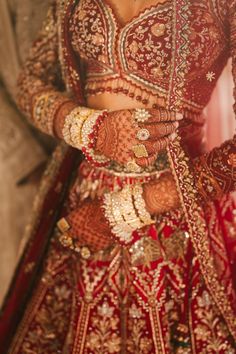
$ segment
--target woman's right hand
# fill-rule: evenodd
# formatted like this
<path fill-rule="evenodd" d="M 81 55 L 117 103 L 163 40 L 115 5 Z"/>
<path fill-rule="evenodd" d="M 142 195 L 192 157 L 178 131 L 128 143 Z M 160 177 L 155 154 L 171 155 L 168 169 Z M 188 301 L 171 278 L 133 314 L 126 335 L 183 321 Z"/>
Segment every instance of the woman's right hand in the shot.
<path fill-rule="evenodd" d="M 166 149 L 171 141 L 175 138 L 177 129 L 179 125 L 178 121 L 183 118 L 180 113 L 172 112 L 162 109 L 158 110 L 154 109 L 145 109 L 140 110 L 124 110 L 109 112 L 107 116 L 99 128 L 96 148 L 96 152 L 106 156 L 108 158 L 122 165 L 127 165 L 128 162 L 135 159 L 135 161 L 138 165 L 143 167 L 151 165 L 155 162 L 157 156 L 160 151 Z M 145 116 L 145 111 L 147 117 L 143 119 L 142 112 Z M 141 119 L 136 119 L 138 118 L 141 111 Z M 145 156 L 140 156 L 140 154 Z"/>

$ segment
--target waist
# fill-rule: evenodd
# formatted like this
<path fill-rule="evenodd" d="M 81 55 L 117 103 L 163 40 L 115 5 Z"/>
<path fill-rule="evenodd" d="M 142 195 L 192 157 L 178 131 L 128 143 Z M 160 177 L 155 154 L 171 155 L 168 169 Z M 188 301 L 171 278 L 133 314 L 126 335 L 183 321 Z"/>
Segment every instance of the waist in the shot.
<path fill-rule="evenodd" d="M 93 167 L 90 163 L 85 160 L 82 162 L 77 172 L 77 176 L 71 192 L 70 199 L 72 202 L 77 200 L 82 201 L 89 197 L 92 199 L 102 197 L 105 193 L 120 190 L 127 185 L 131 185 L 147 183 L 151 181 L 159 179 L 164 174 L 170 172 L 170 167 L 166 151 L 159 154 L 154 165 L 142 169 L 138 172 L 128 172 L 125 167 L 120 166 L 114 162 L 109 165 L 109 167 L 103 168 L 97 167 Z"/>
<path fill-rule="evenodd" d="M 129 108 L 144 108 L 142 107 L 154 108 L 163 107 L 165 104 L 165 99 L 159 94 L 153 90 L 147 90 L 146 86 L 144 87 L 136 85 L 130 82 L 123 78 L 112 78 L 94 79 L 96 78 L 90 79 L 88 77 L 85 87 L 85 95 L 87 99 L 88 103 L 94 102 L 96 100 L 94 98 L 99 96 L 99 100 L 101 101 L 101 97 L 105 98 L 112 95 L 113 97 L 112 104 L 110 99 L 107 99 L 107 104 L 109 105 L 119 103 L 118 97 L 121 97 L 123 105 L 122 104 L 122 109 Z M 124 103 L 126 103 L 127 107 L 124 107 Z M 113 109 L 117 109 L 116 107 Z"/>
<path fill-rule="evenodd" d="M 129 185 L 148 183 L 152 181 L 157 180 L 167 173 L 171 173 L 171 168 L 168 157 L 167 152 L 165 151 L 159 153 L 155 164 L 135 173 L 127 171 L 126 168 L 119 165 L 114 162 L 109 165 L 111 166 L 104 168 L 94 167 L 88 162 L 84 160 L 81 164 L 78 171 L 74 186 L 71 193 L 70 199 L 73 205 L 73 201 L 82 201 L 88 198 L 93 199 L 97 197 L 99 198 L 108 192 L 121 190 L 124 186 Z M 187 122 L 181 130 L 180 128 L 180 133 L 182 136 L 183 147 L 189 156 L 193 158 L 205 152 L 203 136 L 201 126 L 197 124 L 193 130 L 193 124 L 187 124 Z"/>
<path fill-rule="evenodd" d="M 87 103 L 90 108 L 99 109 L 119 110 L 122 109 L 150 108 L 157 109 L 161 107 L 166 108 L 167 102 L 168 92 L 154 84 L 147 85 L 141 82 L 137 84 L 125 77 L 107 77 L 99 78 L 92 76 L 88 76 L 85 83 L 84 91 Z M 195 117 L 201 115 L 203 107 L 193 102 L 183 101 L 182 105 L 186 118 L 195 119 Z"/>

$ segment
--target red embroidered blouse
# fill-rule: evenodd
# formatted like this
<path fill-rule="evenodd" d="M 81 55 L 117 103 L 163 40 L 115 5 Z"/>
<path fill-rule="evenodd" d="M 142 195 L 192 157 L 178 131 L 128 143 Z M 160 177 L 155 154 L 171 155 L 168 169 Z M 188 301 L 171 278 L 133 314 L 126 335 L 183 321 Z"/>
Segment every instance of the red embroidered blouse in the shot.
<path fill-rule="evenodd" d="M 120 92 L 145 104 L 153 105 L 154 108 L 158 106 L 165 106 L 169 93 L 171 72 L 175 58 L 173 55 L 176 43 L 176 35 L 173 22 L 173 1 L 167 1 L 145 9 L 123 26 L 121 25 L 113 8 L 105 0 L 81 0 L 75 9 L 70 21 L 70 29 L 73 49 L 86 64 L 86 77 L 85 92 L 86 96 L 98 94 L 107 91 Z M 215 17 L 221 15 L 222 9 L 215 3 L 214 7 L 210 1 L 193 1 L 191 7 L 188 48 L 185 54 L 187 59 L 186 64 L 189 68 L 184 88 L 183 107 L 190 112 L 200 113 L 209 100 L 214 85 L 229 57 L 229 50 L 227 34 L 224 24 L 219 21 L 215 21 Z"/>
<path fill-rule="evenodd" d="M 84 104 L 83 95 L 96 94 L 106 89 L 119 91 L 144 103 L 162 105 L 168 109 L 175 109 L 184 112 L 185 118 L 190 117 L 194 122 L 208 102 L 217 80 L 230 56 L 232 57 L 234 80 L 236 76 L 236 0 L 168 0 L 144 10 L 124 26 L 120 25 L 114 12 L 105 0 L 87 0 L 75 1 L 69 0 L 68 5 L 61 1 L 53 6 L 45 26 L 33 48 L 20 80 L 19 91 L 19 106 L 38 128 L 52 134 L 50 122 L 59 115 L 64 115 L 79 104 Z M 236 188 L 236 176 L 234 172 L 236 151 L 235 138 L 195 161 L 194 172 L 200 192 L 207 198 L 215 198 Z M 68 88 L 73 94 L 73 99 L 68 99 L 62 91 L 58 74 L 59 63 Z M 189 138 L 188 145 L 194 148 L 199 144 L 196 138 L 192 139 L 190 132 L 196 133 L 190 124 L 187 134 L 184 130 L 182 142 Z M 81 58 L 85 63 L 85 85 L 81 84 L 81 72 L 78 67 Z M 65 13 L 60 6 L 68 8 Z"/>

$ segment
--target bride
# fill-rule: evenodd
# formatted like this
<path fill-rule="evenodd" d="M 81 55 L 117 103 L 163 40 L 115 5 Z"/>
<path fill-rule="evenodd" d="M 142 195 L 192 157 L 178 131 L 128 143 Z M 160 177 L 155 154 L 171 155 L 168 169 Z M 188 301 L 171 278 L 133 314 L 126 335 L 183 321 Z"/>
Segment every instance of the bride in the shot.
<path fill-rule="evenodd" d="M 144 1 L 86 0 L 67 0 L 53 3 L 44 26 L 31 51 L 20 78 L 18 100 L 20 108 L 39 129 L 63 141 L 56 150 L 45 174 L 34 207 L 34 217 L 28 231 L 30 238 L 12 284 L 2 312 L 1 327 L 1 348 L 10 353 L 82 353 L 86 354 L 127 353 L 139 354 L 168 353 L 234 353 L 236 333 L 235 301 L 236 247 L 235 208 L 229 192 L 235 190 L 236 147 L 234 138 L 207 154 L 204 144 L 204 116 L 202 112 L 229 57 L 233 59 L 233 73 L 236 78 L 236 0 L 148 0 Z"/>

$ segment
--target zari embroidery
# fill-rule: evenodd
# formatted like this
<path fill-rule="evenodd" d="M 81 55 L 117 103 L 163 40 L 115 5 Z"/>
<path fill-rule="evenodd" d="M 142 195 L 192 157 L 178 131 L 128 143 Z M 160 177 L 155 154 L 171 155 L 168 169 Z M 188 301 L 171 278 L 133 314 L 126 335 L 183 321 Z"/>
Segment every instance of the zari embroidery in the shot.
<path fill-rule="evenodd" d="M 138 16 L 132 19 L 125 25 L 121 27 L 112 8 L 107 3 L 100 0 L 82 0 L 75 9 L 70 21 L 70 31 L 72 38 L 72 44 L 74 51 L 84 60 L 86 69 L 85 88 L 86 96 L 98 94 L 105 92 L 122 93 L 145 104 L 153 105 L 153 107 L 165 105 L 177 95 L 171 95 L 171 90 L 176 87 L 176 82 L 169 80 L 175 72 L 179 72 L 179 85 L 181 81 L 183 86 L 178 90 L 182 92 L 178 104 L 179 109 L 185 108 L 196 113 L 200 113 L 210 97 L 214 83 L 206 80 L 206 70 L 214 73 L 214 82 L 218 78 L 222 68 L 215 67 L 216 58 L 221 58 L 222 64 L 226 62 L 228 54 L 225 45 L 225 35 L 221 26 L 217 26 L 214 21 L 214 15 L 209 1 L 201 1 L 201 5 L 182 2 L 176 6 L 174 1 L 166 1 L 146 9 Z M 176 68 L 176 16 L 182 16 L 181 25 L 181 35 L 179 39 L 183 46 L 181 62 Z M 186 80 L 182 82 L 181 74 L 182 70 L 186 70 Z M 204 18 L 204 27 L 200 29 L 201 18 Z M 190 36 L 191 40 L 187 45 L 187 36 Z M 188 16 L 191 26 L 187 22 Z M 203 76 L 201 81 L 197 78 Z M 179 11 L 182 7 L 184 11 Z"/>
<path fill-rule="evenodd" d="M 200 260 L 200 264 L 203 276 L 214 300 L 219 308 L 227 323 L 232 334 L 236 337 L 236 323 L 231 304 L 224 294 L 224 289 L 222 288 L 214 268 L 214 261 L 210 252 L 210 248 L 205 219 L 203 217 L 203 212 L 200 206 L 197 192 L 194 186 L 194 179 L 189 168 L 189 162 L 180 145 L 180 139 L 176 139 L 169 151 L 170 162 L 172 161 L 173 171 L 180 194 L 183 210 L 184 210 L 190 231 L 190 235 L 197 254 Z"/>
<path fill-rule="evenodd" d="M 194 179 L 190 170 L 190 162 L 177 139 L 169 151 L 169 157 L 182 202 L 183 216 L 181 210 L 162 216 L 156 220 L 155 227 L 143 230 L 129 247 L 123 247 L 117 242 L 108 250 L 95 253 L 87 260 L 79 258 L 63 249 L 52 239 L 49 252 L 43 269 L 41 283 L 34 289 L 34 294 L 20 324 L 13 343 L 13 354 L 36 352 L 40 353 L 70 352 L 74 354 L 97 354 L 101 348 L 109 353 L 140 351 L 145 354 L 164 353 L 203 353 L 208 351 L 232 354 L 234 349 L 230 341 L 230 332 L 236 337 L 235 329 L 236 325 L 230 301 L 233 286 L 229 275 L 229 262 L 226 262 L 225 250 L 220 239 L 224 225 L 231 230 L 231 238 L 235 237 L 235 231 L 230 218 L 228 223 L 212 226 L 213 222 L 210 218 L 208 230 L 194 185 Z M 173 38 L 172 58 L 170 83 L 167 108 L 181 109 L 186 107 L 191 111 L 199 111 L 208 99 L 214 83 L 207 80 L 206 73 L 211 71 L 219 75 L 228 52 L 225 48 L 225 37 L 220 35 L 223 26 L 224 10 L 229 7 L 231 20 L 231 49 L 235 62 L 235 0 L 231 0 L 228 6 L 224 0 L 197 1 L 194 7 L 188 0 L 174 1 L 173 5 L 172 32 Z M 59 32 L 62 43 L 61 53 L 66 71 L 67 80 L 78 101 L 82 101 L 79 72 L 70 56 L 72 52 L 65 33 L 72 10 L 77 1 L 59 1 L 62 6 Z M 194 60 L 195 70 L 191 70 L 188 59 L 189 54 L 193 59 L 196 36 L 198 45 L 195 54 L 199 58 L 209 44 L 215 43 L 212 60 L 207 55 L 200 60 L 201 68 L 197 67 L 198 60 Z M 66 151 L 58 149 L 58 161 L 49 169 L 49 175 L 44 181 L 41 191 L 44 197 L 48 188 L 48 183 L 52 178 L 50 173 L 58 169 L 58 162 Z M 42 87 L 41 82 L 34 81 L 33 94 L 41 94 L 51 89 L 51 85 Z M 203 18 L 205 32 L 191 29 L 191 19 L 195 14 L 194 25 Z M 26 112 L 32 109 L 30 99 L 22 96 L 22 104 Z M 232 206 L 226 203 L 220 207 L 223 215 L 232 214 Z M 159 37 L 167 29 L 162 26 L 156 26 L 153 30 Z M 27 95 L 33 81 L 24 82 Z M 217 247 L 217 259 L 213 257 L 211 251 Z M 49 56 L 49 64 L 54 66 L 54 60 Z M 38 198 L 39 210 L 42 206 L 42 199 Z M 208 41 L 210 31 L 214 40 Z M 218 339 L 215 335 L 216 331 L 221 332 Z M 228 275 L 227 279 L 222 280 L 220 276 Z M 221 262 L 221 272 L 216 272 Z M 29 263 L 26 272 L 33 266 Z M 214 204 L 215 211 L 220 208 Z M 48 44 L 48 33 L 45 40 Z M 220 3 L 223 10 L 216 4 Z"/>

